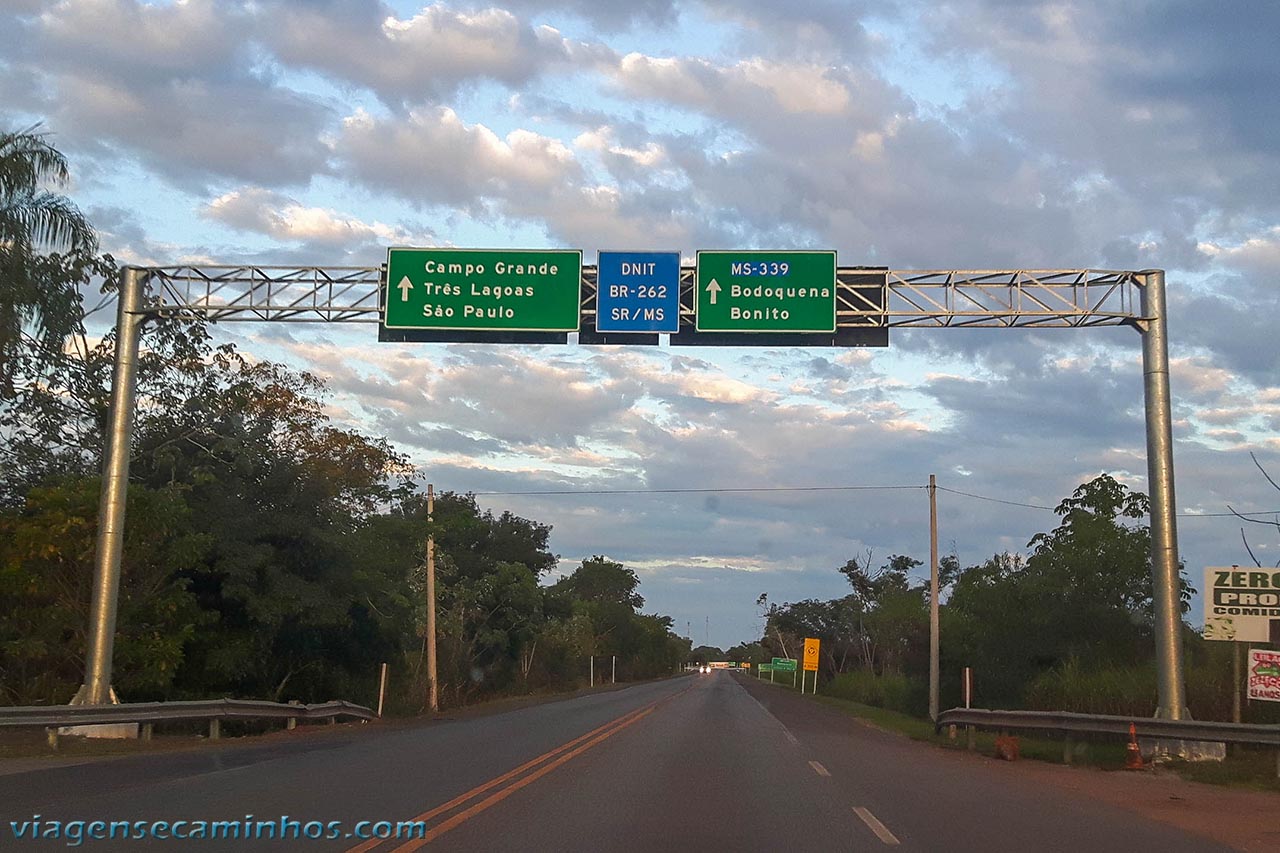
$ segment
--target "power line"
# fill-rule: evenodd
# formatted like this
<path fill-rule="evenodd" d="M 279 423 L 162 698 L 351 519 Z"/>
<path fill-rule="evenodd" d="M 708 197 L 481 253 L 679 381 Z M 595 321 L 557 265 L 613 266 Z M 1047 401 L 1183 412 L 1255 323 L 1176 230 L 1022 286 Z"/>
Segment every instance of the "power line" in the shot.
<path fill-rule="evenodd" d="M 937 485 L 937 490 L 975 499 L 1014 506 L 1043 510 L 1056 511 L 1055 507 L 1006 500 L 983 495 L 966 492 Z M 1274 515 L 1280 513 L 1280 509 L 1271 511 L 1249 512 L 1236 514 L 1231 512 L 1219 513 L 1177 513 L 1178 518 L 1207 518 Z"/>
<path fill-rule="evenodd" d="M 927 485 L 865 485 L 861 486 L 798 486 L 640 489 L 614 489 L 501 491 L 473 492 L 473 496 L 575 496 L 687 494 L 761 493 L 797 493 L 926 490 Z M 1046 511 L 1056 511 L 1056 507 L 1008 500 L 950 488 L 939 485 L 936 490 L 973 499 L 1000 504 Z M 1280 510 L 1236 513 L 1177 513 L 1178 518 L 1207 518 L 1278 515 Z"/>
<path fill-rule="evenodd" d="M 980 500 L 1014 506 L 1053 511 L 1056 507 L 1019 502 L 971 493 L 953 489 L 940 485 L 935 488 L 940 491 Z"/>
<path fill-rule="evenodd" d="M 552 490 L 493 492 L 473 492 L 474 496 L 530 496 L 577 495 L 652 494 L 723 493 L 800 492 L 872 491 L 881 490 L 925 490 L 928 486 L 920 485 L 890 485 L 886 486 L 834 486 L 695 488 L 639 489 Z"/>

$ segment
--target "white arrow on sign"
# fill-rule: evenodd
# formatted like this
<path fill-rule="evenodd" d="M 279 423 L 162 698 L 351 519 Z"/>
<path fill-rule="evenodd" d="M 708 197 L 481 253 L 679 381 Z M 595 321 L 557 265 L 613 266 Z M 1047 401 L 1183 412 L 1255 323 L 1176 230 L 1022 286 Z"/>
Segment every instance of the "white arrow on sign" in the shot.
<path fill-rule="evenodd" d="M 413 284 L 407 276 L 404 276 L 399 284 L 397 285 L 401 292 L 401 301 L 404 302 L 408 301 L 410 291 L 413 289 Z"/>
<path fill-rule="evenodd" d="M 717 301 L 717 295 L 722 289 L 718 282 L 713 278 L 708 285 L 707 290 L 710 296 L 710 304 L 715 305 Z"/>

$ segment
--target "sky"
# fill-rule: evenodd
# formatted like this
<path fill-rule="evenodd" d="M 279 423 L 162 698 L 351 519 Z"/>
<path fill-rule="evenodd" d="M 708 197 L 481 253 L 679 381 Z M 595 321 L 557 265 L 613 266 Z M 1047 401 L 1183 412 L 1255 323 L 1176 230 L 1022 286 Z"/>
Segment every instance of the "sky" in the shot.
<path fill-rule="evenodd" d="M 0 127 L 40 126 L 74 166 L 69 192 L 123 263 L 381 264 L 389 245 L 582 249 L 589 264 L 598 249 L 836 249 L 840 264 L 912 269 L 1082 268 L 1167 270 L 1179 546 L 1194 586 L 1209 565 L 1250 564 L 1239 520 L 1224 513 L 1280 511 L 1280 497 L 1250 455 L 1280 481 L 1280 363 L 1275 333 L 1280 282 L 1280 4 L 1242 0 L 1225 13 L 1210 3 L 854 0 L 521 0 L 424 4 L 367 0 L 0 0 Z M 889 349 L 601 347 L 379 343 L 371 325 L 219 324 L 214 338 L 325 377 L 334 420 L 391 440 L 437 489 L 477 493 L 481 505 L 549 523 L 561 573 L 600 553 L 637 570 L 647 610 L 672 615 L 678 632 L 723 647 L 760 637 L 759 595 L 777 603 L 848 592 L 836 568 L 852 557 L 928 556 L 927 476 L 938 477 L 940 548 L 970 566 L 1056 526 L 1051 507 L 1103 471 L 1136 490 L 1147 490 L 1140 339 L 1132 329 L 895 330 Z M 1252 550 L 1267 566 L 1280 562 L 1280 530 L 1248 524 Z"/>

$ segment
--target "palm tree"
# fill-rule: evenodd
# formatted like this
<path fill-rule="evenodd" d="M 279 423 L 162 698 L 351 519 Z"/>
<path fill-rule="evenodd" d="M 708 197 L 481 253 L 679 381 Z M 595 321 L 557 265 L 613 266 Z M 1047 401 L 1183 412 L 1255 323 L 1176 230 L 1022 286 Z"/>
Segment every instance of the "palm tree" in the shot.
<path fill-rule="evenodd" d="M 96 235 L 83 215 L 69 199 L 48 188 L 65 186 L 68 181 L 68 166 L 64 157 L 35 126 L 22 131 L 0 133 L 0 388 L 8 387 L 15 356 L 22 345 L 25 327 L 30 326 L 37 352 L 44 357 L 59 351 L 67 335 L 76 329 L 81 318 L 75 279 L 63 274 L 66 268 L 53 253 L 84 257 L 97 251 Z"/>

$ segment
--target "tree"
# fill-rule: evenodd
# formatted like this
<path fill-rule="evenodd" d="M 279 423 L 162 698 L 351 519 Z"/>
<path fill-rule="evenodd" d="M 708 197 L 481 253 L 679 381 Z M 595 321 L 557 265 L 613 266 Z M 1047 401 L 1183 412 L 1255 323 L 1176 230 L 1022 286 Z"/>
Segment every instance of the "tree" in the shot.
<path fill-rule="evenodd" d="M 922 565 L 921 561 L 904 555 L 893 555 L 879 569 L 870 570 L 872 554 L 869 550 L 862 559 L 852 558 L 837 570 L 850 582 L 854 594 L 842 600 L 846 633 L 832 637 L 832 654 L 840 646 L 842 653 L 841 661 L 846 660 L 850 650 L 855 647 L 864 667 L 872 671 L 901 671 L 908 655 L 919 650 L 926 626 L 927 584 L 911 585 L 910 573 Z M 940 567 L 940 578 L 944 567 L 950 570 L 950 563 Z M 844 671 L 842 662 L 835 671 Z"/>
<path fill-rule="evenodd" d="M 476 579 L 492 571 L 499 561 L 522 563 L 539 577 L 557 565 L 557 557 L 547 549 L 551 526 L 528 520 L 506 511 L 495 517 L 490 510 L 480 511 L 473 495 L 442 492 L 435 499 L 433 532 L 438 549 L 449 554 L 462 577 Z M 425 519 L 425 497 L 419 494 L 415 499 Z"/>
<path fill-rule="evenodd" d="M 762 644 L 758 642 L 746 642 L 732 647 L 725 652 L 726 660 L 741 662 L 759 663 L 766 659 L 766 653 Z"/>
<path fill-rule="evenodd" d="M 83 676 L 100 481 L 95 477 L 71 478 L 32 489 L 22 507 L 0 511 L 0 615 L 0 698 L 18 705 L 68 702 Z M 184 647 L 208 621 L 180 572 L 198 564 L 212 544 L 209 536 L 198 531 L 178 489 L 129 486 L 130 524 L 126 530 L 119 607 L 115 686 L 127 702 L 165 698 L 184 659 Z"/>
<path fill-rule="evenodd" d="M 44 360 L 57 356 L 66 338 L 80 326 L 78 278 L 68 274 L 63 264 L 42 259 L 43 252 L 63 252 L 84 260 L 97 252 L 96 236 L 83 215 L 70 200 L 45 187 L 66 185 L 69 174 L 65 158 L 36 127 L 21 131 L 0 133 L 0 389 L 10 390 L 14 361 L 27 346 Z M 25 330 L 29 325 L 35 333 L 28 339 Z"/>
<path fill-rule="evenodd" d="M 691 662 L 705 664 L 726 659 L 726 653 L 718 647 L 703 645 L 689 650 L 687 659 Z"/>
<path fill-rule="evenodd" d="M 1002 553 L 961 573 L 943 610 L 944 655 L 958 665 L 972 665 L 980 673 L 987 702 L 1019 703 L 1030 681 L 1073 660 L 1086 667 L 1098 668 L 1126 664 L 1148 657 L 1152 636 L 1152 587 L 1149 528 L 1139 522 L 1148 512 L 1147 498 L 1104 474 L 1080 486 L 1056 507 L 1061 523 L 1049 533 L 1036 534 L 1029 542 L 1030 556 Z M 1191 591 L 1184 579 L 1181 583 L 1182 612 L 1186 611 Z"/>
<path fill-rule="evenodd" d="M 620 605 L 635 611 L 644 605 L 644 598 L 638 594 L 639 579 L 634 571 L 617 562 L 602 556 L 594 556 L 589 559 L 584 559 L 579 567 L 569 576 L 557 583 L 556 587 L 585 602 Z"/>

